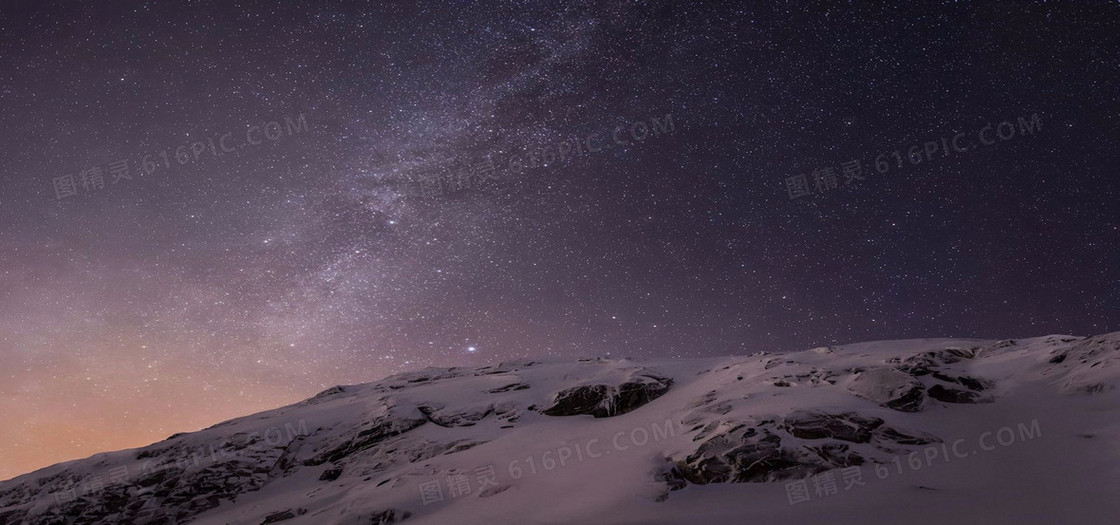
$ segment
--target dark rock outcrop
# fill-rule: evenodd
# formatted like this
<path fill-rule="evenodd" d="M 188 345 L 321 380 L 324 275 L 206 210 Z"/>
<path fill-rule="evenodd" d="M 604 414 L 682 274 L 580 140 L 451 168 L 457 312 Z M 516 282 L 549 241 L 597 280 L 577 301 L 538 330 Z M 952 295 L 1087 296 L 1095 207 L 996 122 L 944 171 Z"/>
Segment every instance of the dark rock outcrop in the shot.
<path fill-rule="evenodd" d="M 1069 348 L 1054 355 L 1048 362 L 1056 365 L 1052 370 L 1066 373 L 1066 379 L 1062 385 L 1062 392 L 1068 394 L 1096 394 L 1112 390 L 1120 384 L 1115 381 L 1116 371 L 1120 366 L 1120 333 L 1114 333 L 1095 336 L 1084 339 Z"/>
<path fill-rule="evenodd" d="M 981 378 L 975 378 L 968 376 L 960 376 L 956 378 L 956 382 L 971 390 L 978 391 L 985 391 L 994 387 L 995 383 L 989 380 Z"/>
<path fill-rule="evenodd" d="M 567 416 L 588 414 L 598 418 L 610 417 L 626 413 L 636 409 L 659 397 L 669 390 L 672 383 L 671 379 L 645 375 L 617 386 L 599 384 L 574 387 L 557 392 L 551 405 L 540 412 L 546 415 L 553 416 Z"/>
<path fill-rule="evenodd" d="M 869 418 L 860 416 L 854 413 L 829 414 L 821 412 L 799 411 L 787 416 L 782 427 L 793 436 L 804 439 L 818 439 L 829 438 L 856 443 L 866 443 L 870 441 L 874 430 L 883 425 L 884 421 L 878 418 Z"/>
<path fill-rule="evenodd" d="M 808 451 L 798 454 L 781 446 L 781 437 L 769 429 L 752 427 L 741 431 L 718 435 L 701 443 L 694 452 L 675 464 L 681 480 L 696 484 L 731 482 L 764 482 L 798 478 L 827 469 L 822 464 L 808 458 Z M 679 482 L 672 483 L 680 487 Z"/>
<path fill-rule="evenodd" d="M 379 418 L 357 433 L 355 437 L 304 462 L 305 465 L 312 466 L 330 462 L 336 462 L 350 455 L 371 447 L 384 440 L 404 433 L 426 423 L 428 419 L 421 419 L 405 417 L 394 417 L 390 415 Z"/>
<path fill-rule="evenodd" d="M 488 393 L 502 393 L 511 391 L 515 391 L 529 389 L 530 387 L 529 385 L 522 383 L 513 383 L 508 385 L 501 387 L 489 390 Z"/>
<path fill-rule="evenodd" d="M 926 375 L 938 370 L 941 365 L 956 363 L 964 359 L 970 359 L 976 356 L 977 348 L 966 350 L 954 348 L 950 348 L 942 350 L 923 352 L 901 360 L 896 357 L 887 362 L 894 364 L 897 369 L 913 376 L 919 376 Z"/>
<path fill-rule="evenodd" d="M 273 513 L 266 516 L 260 525 L 266 525 L 293 519 L 299 515 L 307 514 L 305 509 L 298 509 L 294 511 L 291 509 L 286 509 L 286 510 Z"/>
<path fill-rule="evenodd" d="M 698 444 L 695 450 L 682 459 L 669 458 L 669 464 L 655 474 L 655 479 L 666 484 L 667 492 L 657 499 L 666 499 L 668 491 L 682 488 L 688 483 L 699 484 L 730 482 L 768 482 L 802 478 L 826 470 L 861 465 L 872 460 L 866 455 L 875 451 L 900 452 L 898 446 L 931 444 L 940 441 L 937 437 L 917 432 L 903 430 L 889 426 L 882 419 L 862 416 L 853 412 L 831 413 L 812 411 L 796 411 L 779 422 L 769 419 L 736 424 L 724 421 L 708 424 L 693 438 Z M 820 441 L 813 444 L 799 444 L 798 440 Z"/>
<path fill-rule="evenodd" d="M 982 403 L 991 402 L 991 400 L 982 396 L 976 392 L 972 391 L 952 388 L 947 388 L 939 384 L 931 386 L 928 390 L 928 395 L 932 398 L 943 402 L 960 404 L 975 403 Z"/>
<path fill-rule="evenodd" d="M 555 416 L 567 416 L 585 414 L 591 414 L 597 417 L 604 417 L 605 409 L 602 407 L 606 404 L 611 388 L 605 385 L 589 385 L 566 389 L 557 393 L 552 404 L 541 411 L 544 415 Z"/>
<path fill-rule="evenodd" d="M 925 386 L 918 380 L 908 374 L 891 368 L 879 367 L 860 371 L 848 386 L 848 391 L 856 395 L 878 403 L 882 406 L 904 412 L 916 412 L 921 410 L 925 399 Z"/>

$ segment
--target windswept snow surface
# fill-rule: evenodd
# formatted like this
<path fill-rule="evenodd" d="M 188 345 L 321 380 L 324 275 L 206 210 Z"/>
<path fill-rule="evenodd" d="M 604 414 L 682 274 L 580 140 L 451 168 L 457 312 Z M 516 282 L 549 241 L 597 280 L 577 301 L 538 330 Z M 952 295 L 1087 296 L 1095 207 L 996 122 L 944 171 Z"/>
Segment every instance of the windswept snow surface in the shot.
<path fill-rule="evenodd" d="M 0 483 L 0 523 L 82 523 L 489 524 L 998 523 L 1115 523 L 1120 507 L 1120 332 L 1087 338 L 1061 335 L 1015 340 L 932 339 L 873 342 L 784 353 L 721 358 L 648 361 L 585 359 L 572 362 L 513 362 L 478 368 L 424 369 L 372 383 L 331 388 L 304 402 L 229 421 L 138 449 L 111 452 L 52 466 Z"/>

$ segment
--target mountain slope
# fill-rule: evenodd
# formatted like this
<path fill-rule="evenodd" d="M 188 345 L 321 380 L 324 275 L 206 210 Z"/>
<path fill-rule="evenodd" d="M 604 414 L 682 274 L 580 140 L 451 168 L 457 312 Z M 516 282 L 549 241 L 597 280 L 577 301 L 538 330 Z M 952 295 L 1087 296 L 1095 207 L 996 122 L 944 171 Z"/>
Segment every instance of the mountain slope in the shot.
<path fill-rule="evenodd" d="M 787 353 L 720 358 L 647 361 L 588 359 L 571 362 L 514 362 L 473 369 L 430 369 L 397 375 L 375 383 L 334 387 L 300 403 L 237 419 L 147 446 L 59 464 L 0 483 L 0 523 L 598 523 L 741 523 L 767 519 L 791 523 L 948 523 L 1107 523 L 1120 509 L 1114 497 L 1120 490 L 1120 332 L 1088 338 L 1057 336 L 1001 341 L 942 339 L 873 342 Z"/>

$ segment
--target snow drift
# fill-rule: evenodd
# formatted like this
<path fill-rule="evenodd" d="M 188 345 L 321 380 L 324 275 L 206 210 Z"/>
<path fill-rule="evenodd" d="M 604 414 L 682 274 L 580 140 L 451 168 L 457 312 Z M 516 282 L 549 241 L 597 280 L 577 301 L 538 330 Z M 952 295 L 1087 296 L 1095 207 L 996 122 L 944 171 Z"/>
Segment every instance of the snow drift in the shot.
<path fill-rule="evenodd" d="M 736 523 L 1110 523 L 1120 511 L 1116 496 L 1120 491 L 1120 332 L 1087 338 L 1059 336 L 1003 341 L 940 339 L 873 342 L 779 354 L 637 362 L 624 359 L 583 359 L 573 362 L 518 361 L 478 368 L 425 369 L 366 384 L 334 387 L 300 403 L 222 423 L 198 432 L 179 434 L 144 448 L 105 453 L 53 466 L 0 483 L 0 523 L 272 523 L 299 524 L 480 523 L 541 524 Z"/>

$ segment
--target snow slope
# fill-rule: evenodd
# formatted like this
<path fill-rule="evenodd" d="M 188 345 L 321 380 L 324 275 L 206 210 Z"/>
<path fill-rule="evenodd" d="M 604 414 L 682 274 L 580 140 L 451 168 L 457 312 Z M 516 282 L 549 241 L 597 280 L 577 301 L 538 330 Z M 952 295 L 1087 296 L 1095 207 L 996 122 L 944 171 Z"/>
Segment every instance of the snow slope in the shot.
<path fill-rule="evenodd" d="M 366 384 L 334 387 L 300 403 L 229 421 L 138 449 L 111 452 L 53 466 L 0 483 L 0 523 L 277 523 L 294 524 L 443 523 L 549 524 L 804 523 L 1113 523 L 1120 508 L 1120 332 L 1088 338 L 1057 336 L 1002 341 L 939 339 L 871 342 L 782 354 L 655 361 L 588 359 L 571 362 L 512 362 L 474 369 L 425 369 Z"/>

